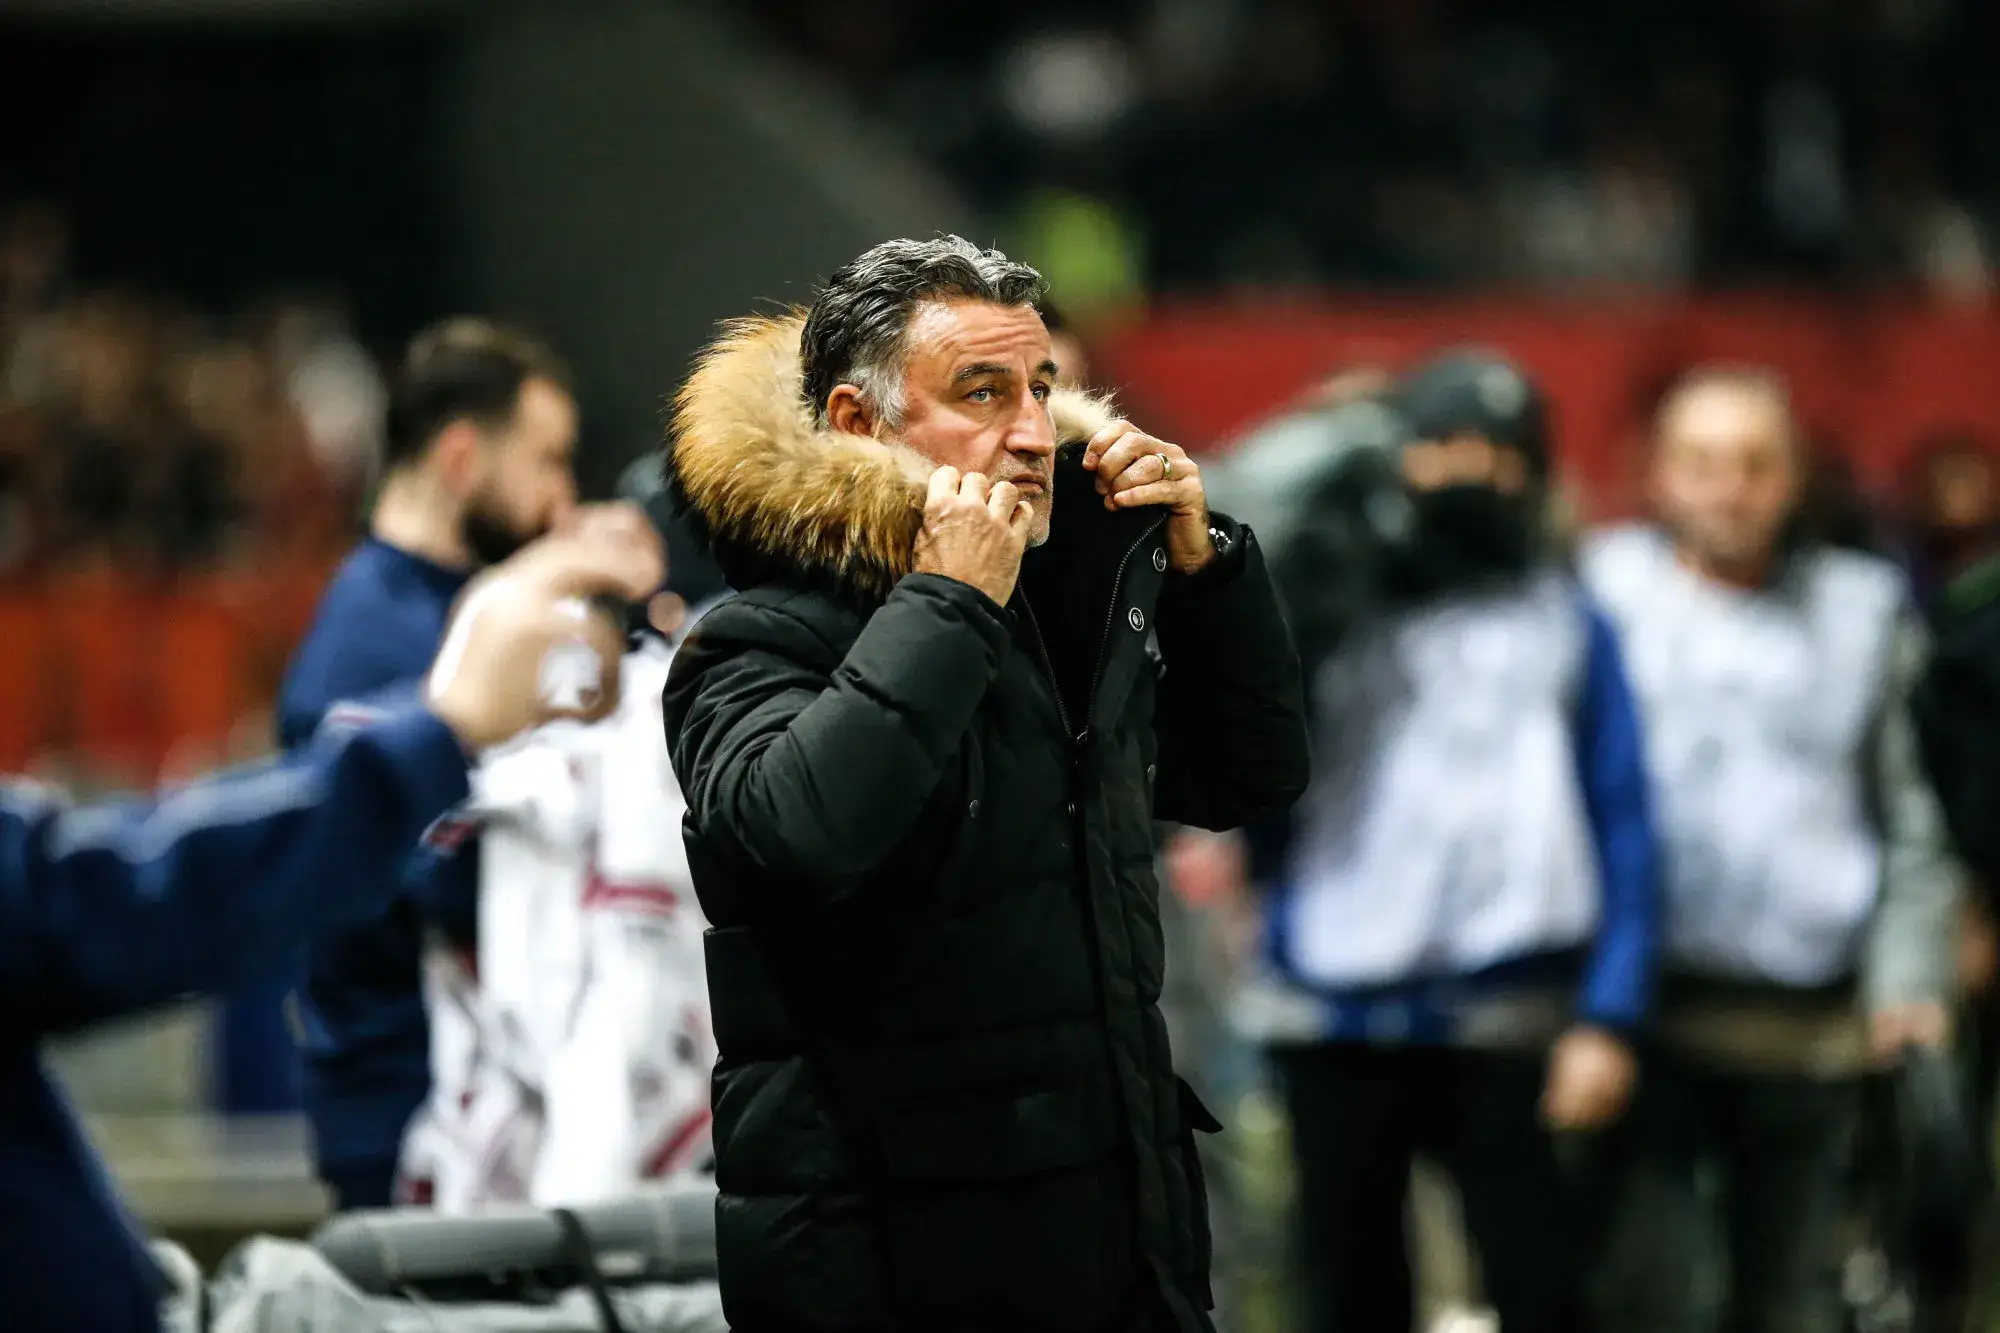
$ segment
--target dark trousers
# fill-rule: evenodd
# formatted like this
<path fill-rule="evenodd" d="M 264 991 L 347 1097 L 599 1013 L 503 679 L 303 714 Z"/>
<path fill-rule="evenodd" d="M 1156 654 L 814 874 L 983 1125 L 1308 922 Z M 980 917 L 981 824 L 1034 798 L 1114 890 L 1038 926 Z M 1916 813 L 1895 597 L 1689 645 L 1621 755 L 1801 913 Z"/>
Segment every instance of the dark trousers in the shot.
<path fill-rule="evenodd" d="M 1092 1326 L 1078 1333 L 1190 1333 L 1190 1325 L 1166 1310 L 1157 1296 L 1146 1294 L 1135 1298 L 1131 1308 L 1110 1322 Z M 1028 1333 L 1014 1323 L 982 1323 L 940 1325 L 907 1320 L 889 1327 L 872 1329 L 868 1333 Z M 824 1333 L 825 1325 L 773 1324 L 731 1324 L 732 1333 Z M 1213 1324 L 1206 1315 L 1190 1312 L 1197 1333 L 1214 1333 Z"/>
<path fill-rule="evenodd" d="M 319 1171 L 321 1182 L 333 1196 L 335 1212 L 343 1212 L 364 1209 L 390 1208 L 397 1201 L 393 1198 L 397 1167 L 394 1161 L 378 1163 L 344 1164 L 340 1166 L 322 1166 Z"/>
<path fill-rule="evenodd" d="M 1564 1333 L 1579 1327 L 1580 1241 L 1575 1197 L 1538 1114 L 1545 1066 L 1542 1059 L 1447 1049 L 1323 1045 L 1273 1049 L 1272 1055 L 1288 1105 L 1296 1170 L 1296 1259 L 1305 1333 L 1403 1333 L 1415 1324 L 1415 1295 L 1406 1226 L 1407 1193 L 1413 1156 L 1422 1155 L 1450 1172 L 1461 1194 L 1467 1233 L 1481 1261 L 1484 1290 L 1507 1333 Z"/>
<path fill-rule="evenodd" d="M 1602 1327 L 1615 1333 L 1675 1333 L 1717 1327 L 1729 1333 L 1831 1333 L 1843 1326 L 1839 1271 L 1841 1229 L 1847 1217 L 1850 1152 L 1861 1094 L 1858 1081 L 1725 1073 L 1659 1054 L 1648 1060 L 1632 1110 L 1618 1136 L 1613 1170 L 1619 1185 L 1600 1268 Z"/>

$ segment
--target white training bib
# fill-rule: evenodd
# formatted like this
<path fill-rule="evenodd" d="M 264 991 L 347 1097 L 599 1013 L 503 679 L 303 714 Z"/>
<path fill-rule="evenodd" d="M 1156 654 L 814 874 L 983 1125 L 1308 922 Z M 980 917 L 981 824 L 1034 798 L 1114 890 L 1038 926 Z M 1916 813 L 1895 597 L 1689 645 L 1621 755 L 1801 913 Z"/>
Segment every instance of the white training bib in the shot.
<path fill-rule="evenodd" d="M 1565 577 L 1549 572 L 1519 589 L 1466 595 L 1397 615 L 1367 629 L 1323 665 L 1315 680 L 1316 780 L 1301 803 L 1282 931 L 1288 969 L 1309 985 L 1341 989 L 1468 972 L 1508 959 L 1577 945 L 1596 928 L 1599 906 L 1597 875 L 1576 768 L 1571 720 L 1589 638 L 1579 590 Z"/>
<path fill-rule="evenodd" d="M 1725 588 L 1679 565 L 1666 538 L 1648 528 L 1610 530 L 1590 543 L 1585 564 L 1587 578 L 1621 628 L 1629 670 L 1643 714 L 1657 797 L 1668 902 L 1665 948 L 1668 960 L 1701 972 L 1799 986 L 1830 984 L 1851 973 L 1879 892 L 1882 847 L 1867 801 L 1867 756 L 1904 595 L 1900 574 L 1886 562 L 1849 552 L 1814 550 L 1797 557 L 1783 582 L 1762 592 Z"/>

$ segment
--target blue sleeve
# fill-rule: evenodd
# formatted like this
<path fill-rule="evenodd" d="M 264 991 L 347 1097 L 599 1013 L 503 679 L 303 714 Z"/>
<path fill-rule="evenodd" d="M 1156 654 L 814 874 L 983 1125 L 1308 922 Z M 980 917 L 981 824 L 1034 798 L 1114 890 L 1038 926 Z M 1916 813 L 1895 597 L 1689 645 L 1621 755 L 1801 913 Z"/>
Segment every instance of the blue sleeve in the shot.
<path fill-rule="evenodd" d="M 428 672 L 442 632 L 443 606 L 436 627 L 413 617 L 409 606 L 400 603 L 384 586 L 380 570 L 363 550 L 348 558 L 324 592 L 311 625 L 286 668 L 276 708 L 279 749 L 288 752 L 313 741 L 329 711 L 339 702 L 368 698 L 422 679 Z"/>
<path fill-rule="evenodd" d="M 1641 725 L 1615 632 L 1600 609 L 1587 604 L 1588 626 L 1587 662 L 1574 725 L 1575 760 L 1597 856 L 1602 896 L 1600 922 L 1577 1005 L 1580 1019 L 1615 1029 L 1629 1029 L 1643 1022 L 1650 1012 L 1661 915 L 1659 855 Z"/>
<path fill-rule="evenodd" d="M 201 993 L 223 992 L 280 973 L 299 948 L 330 928 L 379 912 L 398 887 L 397 870 L 427 825 L 468 795 L 466 759 L 451 731 L 426 711 L 409 710 L 315 744 L 282 761 L 226 772 L 151 801 L 72 808 L 0 795 L 0 1037 L 31 1040 Z"/>
<path fill-rule="evenodd" d="M 411 661 L 387 660 L 379 645 L 352 641 L 352 637 L 326 632 L 326 627 L 317 627 L 290 667 L 282 686 L 277 705 L 278 747 L 287 753 L 312 742 L 335 715 L 358 706 L 360 715 L 420 699 L 419 687 L 429 671 L 430 656 L 412 657 Z M 346 652 L 329 651 L 343 640 L 353 644 Z"/>
<path fill-rule="evenodd" d="M 346 612 L 350 592 L 339 577 L 325 595 L 314 622 L 287 667 L 276 702 L 277 743 L 280 750 L 288 753 L 311 743 L 337 700 L 366 697 L 394 684 L 398 675 L 407 676 L 418 673 L 391 673 L 347 631 L 353 617 Z"/>
<path fill-rule="evenodd" d="M 454 942 L 467 946 L 476 940 L 479 891 L 477 833 L 438 845 L 415 846 L 401 868 L 401 885 L 416 904 L 422 917 Z M 324 742 L 367 726 L 384 717 L 421 705 L 422 681 L 408 681 L 392 685 L 363 697 L 335 702 L 323 710 L 316 737 Z"/>
<path fill-rule="evenodd" d="M 479 839 L 475 833 L 446 852 L 420 848 L 405 870 L 404 887 L 416 903 L 422 918 L 453 943 L 468 947 L 476 942 L 479 900 Z"/>

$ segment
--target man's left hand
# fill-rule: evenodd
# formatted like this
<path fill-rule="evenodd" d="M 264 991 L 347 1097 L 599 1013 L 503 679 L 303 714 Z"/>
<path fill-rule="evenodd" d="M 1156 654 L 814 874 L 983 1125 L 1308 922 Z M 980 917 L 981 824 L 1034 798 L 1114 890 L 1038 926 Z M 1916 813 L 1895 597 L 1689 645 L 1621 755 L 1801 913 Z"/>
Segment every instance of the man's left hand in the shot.
<path fill-rule="evenodd" d="M 1637 1063 L 1628 1043 L 1609 1031 L 1580 1023 L 1562 1034 L 1551 1051 L 1541 1110 L 1545 1121 L 1555 1129 L 1576 1131 L 1600 1129 L 1615 1120 L 1625 1108 L 1637 1078 Z"/>
<path fill-rule="evenodd" d="M 1892 1064 L 1910 1047 L 1942 1047 L 1947 1043 L 1950 1033 L 1949 1015 L 1943 1003 L 1935 1001 L 1914 1001 L 1880 1008 L 1870 1015 L 1870 1036 L 1875 1057 L 1884 1064 Z"/>
<path fill-rule="evenodd" d="M 1146 506 L 1168 507 L 1167 548 L 1171 569 L 1180 574 L 1196 573 L 1216 557 L 1209 531 L 1209 515 L 1199 468 L 1181 447 L 1149 436 L 1127 420 L 1118 420 L 1106 426 L 1089 440 L 1083 459 L 1085 469 L 1096 473 L 1096 486 L 1107 508 L 1115 510 Z"/>

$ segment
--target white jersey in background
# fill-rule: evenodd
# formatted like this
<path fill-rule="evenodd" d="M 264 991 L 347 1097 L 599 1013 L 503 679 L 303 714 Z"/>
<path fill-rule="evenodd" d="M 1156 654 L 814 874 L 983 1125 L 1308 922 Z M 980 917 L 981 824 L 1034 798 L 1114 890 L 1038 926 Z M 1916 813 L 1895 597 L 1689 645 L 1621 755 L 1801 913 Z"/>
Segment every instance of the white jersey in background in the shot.
<path fill-rule="evenodd" d="M 1462 975 L 1509 959 L 1586 944 L 1599 924 L 1598 870 L 1576 765 L 1573 715 L 1587 664 L 1588 626 L 1579 591 L 1567 576 L 1547 571 L 1517 588 L 1453 594 L 1362 628 L 1318 670 L 1315 711 L 1316 777 L 1294 816 L 1299 831 L 1287 870 L 1291 894 L 1280 947 L 1286 967 L 1311 987 L 1342 989 L 1401 983 L 1415 977 Z"/>
<path fill-rule="evenodd" d="M 709 1149 L 709 1079 L 714 1057 L 702 953 L 704 923 L 691 886 L 682 835 L 684 803 L 664 745 L 660 700 L 673 650 L 662 641 L 649 640 L 624 658 L 619 709 L 598 724 L 554 723 L 487 757 L 474 776 L 469 814 L 481 827 L 478 975 L 442 950 L 427 965 L 433 1056 L 433 1096 L 406 1139 L 404 1175 L 424 1182 L 438 1211 L 460 1212 L 503 1201 L 569 1207 L 626 1195 L 644 1184 L 705 1163 Z"/>
<path fill-rule="evenodd" d="M 1837 982 L 1854 972 L 1883 887 L 1885 827 L 1875 792 L 1877 736 L 1894 698 L 1890 669 L 1908 599 L 1900 573 L 1885 561 L 1851 552 L 1813 548 L 1794 557 L 1786 577 L 1770 589 L 1739 590 L 1711 582 L 1681 566 L 1665 536 L 1648 527 L 1623 527 L 1598 535 L 1585 550 L 1586 577 L 1624 634 L 1628 665 L 1644 713 L 1656 782 L 1668 885 L 1666 948 L 1668 965 L 1704 974 L 1808 988 Z"/>

